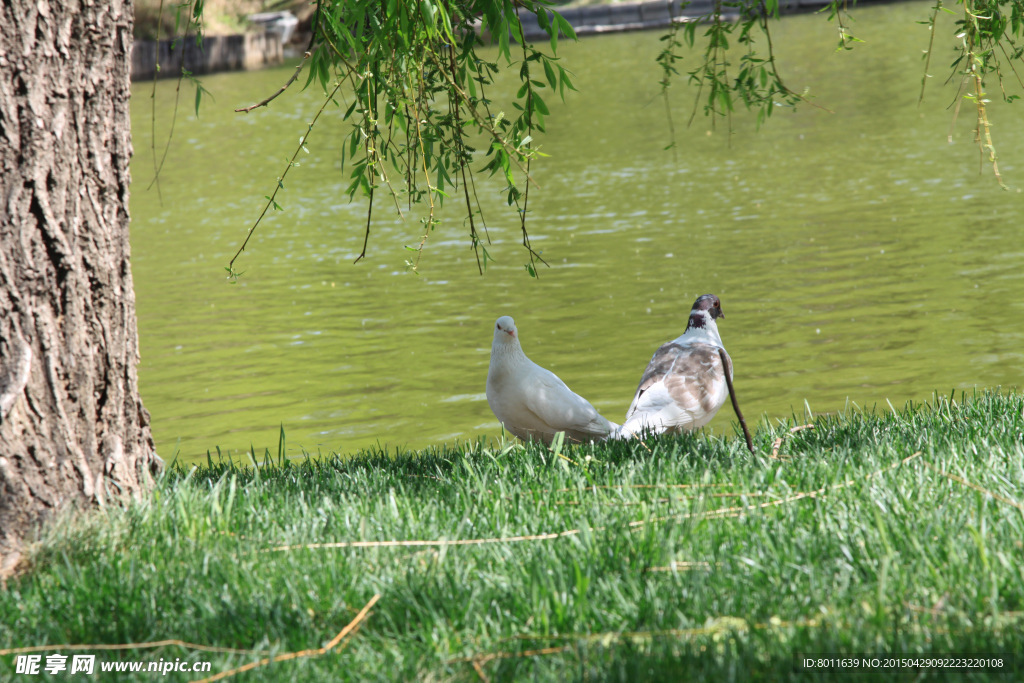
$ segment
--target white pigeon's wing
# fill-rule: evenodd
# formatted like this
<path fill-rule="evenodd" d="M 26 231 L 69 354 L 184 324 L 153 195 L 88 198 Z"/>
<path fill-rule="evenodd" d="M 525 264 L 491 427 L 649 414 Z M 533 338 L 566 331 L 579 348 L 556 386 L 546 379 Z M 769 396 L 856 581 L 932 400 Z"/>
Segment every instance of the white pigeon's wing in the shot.
<path fill-rule="evenodd" d="M 641 380 L 623 426 L 625 437 L 649 429 L 658 432 L 696 429 L 708 422 L 721 406 L 728 394 L 718 346 L 702 343 L 680 344 L 672 342 L 662 346 L 654 355 Z M 728 367 L 731 375 L 731 360 Z"/>
<path fill-rule="evenodd" d="M 586 441 L 605 438 L 616 429 L 586 399 L 571 391 L 565 383 L 553 373 L 534 364 L 534 371 L 524 377 L 531 385 L 525 393 L 527 397 L 526 408 L 552 433 L 562 431 L 566 432 L 567 437 L 575 441 Z"/>

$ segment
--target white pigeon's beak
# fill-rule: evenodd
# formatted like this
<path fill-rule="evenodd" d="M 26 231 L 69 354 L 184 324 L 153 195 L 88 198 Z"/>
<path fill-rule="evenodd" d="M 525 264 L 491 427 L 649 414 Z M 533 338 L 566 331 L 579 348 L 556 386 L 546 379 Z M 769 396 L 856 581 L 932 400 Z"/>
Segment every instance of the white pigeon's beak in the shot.
<path fill-rule="evenodd" d="M 507 330 L 506 332 L 510 337 L 515 338 L 515 331 L 513 330 Z"/>

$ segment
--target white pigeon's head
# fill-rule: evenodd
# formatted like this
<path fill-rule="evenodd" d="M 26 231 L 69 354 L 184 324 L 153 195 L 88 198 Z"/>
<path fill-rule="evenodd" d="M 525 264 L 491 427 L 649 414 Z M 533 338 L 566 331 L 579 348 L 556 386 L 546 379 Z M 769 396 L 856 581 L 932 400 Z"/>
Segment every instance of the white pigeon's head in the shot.
<path fill-rule="evenodd" d="M 502 316 L 497 319 L 495 326 L 494 339 L 495 343 L 511 343 L 517 339 L 517 330 L 513 318 L 509 316 Z"/>
<path fill-rule="evenodd" d="M 718 318 L 724 317 L 719 298 L 712 294 L 705 294 L 696 299 L 691 310 L 686 330 L 687 333 L 692 329 L 699 330 L 710 326 L 717 327 L 714 321 Z"/>

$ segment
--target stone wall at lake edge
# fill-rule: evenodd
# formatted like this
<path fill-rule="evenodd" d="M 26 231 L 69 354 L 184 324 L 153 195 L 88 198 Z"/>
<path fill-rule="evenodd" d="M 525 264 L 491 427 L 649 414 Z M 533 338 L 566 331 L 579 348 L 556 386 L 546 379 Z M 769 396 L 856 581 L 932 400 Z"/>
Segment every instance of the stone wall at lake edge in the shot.
<path fill-rule="evenodd" d="M 134 41 L 131 55 L 132 81 L 153 79 L 156 63 L 160 65 L 159 77 L 177 77 L 181 74 L 182 60 L 184 55 L 184 68 L 194 74 L 204 74 L 222 71 L 257 69 L 283 63 L 283 50 L 280 34 L 268 32 L 222 36 L 205 36 L 200 47 L 193 37 L 171 41 Z"/>

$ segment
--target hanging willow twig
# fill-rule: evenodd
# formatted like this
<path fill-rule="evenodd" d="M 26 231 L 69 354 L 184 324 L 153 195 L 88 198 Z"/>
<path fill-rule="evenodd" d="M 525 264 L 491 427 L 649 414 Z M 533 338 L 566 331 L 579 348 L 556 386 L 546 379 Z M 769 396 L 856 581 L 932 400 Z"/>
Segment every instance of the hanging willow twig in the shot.
<path fill-rule="evenodd" d="M 574 89 L 569 73 L 551 56 L 524 41 L 519 10 L 541 16 L 554 53 L 559 35 L 576 37 L 562 15 L 525 0 L 515 3 L 450 0 L 386 3 L 375 0 L 319 1 L 314 36 L 305 59 L 285 85 L 261 103 L 240 109 L 248 112 L 284 92 L 308 61 L 308 85 L 318 81 L 330 102 L 343 82 L 350 84 L 353 101 L 342 113 L 342 120 L 354 122 L 342 152 L 342 166 L 351 161 L 347 193 L 353 200 L 358 193 L 368 201 L 362 248 L 356 261 L 366 258 L 374 216 L 373 203 L 378 182 L 388 185 L 400 215 L 399 195 L 425 207 L 418 247 L 405 247 L 417 253 L 406 265 L 416 272 L 430 233 L 439 225 L 438 213 L 451 189 L 461 182 L 470 239 L 481 274 L 490 255 L 482 251 L 475 216 L 481 210 L 470 201 L 469 188 L 476 194 L 473 170 L 469 166 L 473 152 L 466 143 L 467 126 L 490 140 L 483 171 L 505 178 L 508 204 L 515 211 L 532 273 L 543 260 L 530 244 L 527 215 L 531 160 L 537 146 L 530 141 L 540 115 L 549 113 L 537 90 L 548 85 L 564 96 L 565 89 Z M 527 88 L 509 103 L 519 116 L 493 115 L 483 89 L 491 84 L 499 66 L 484 61 L 477 52 L 484 32 L 494 36 L 500 58 L 510 65 L 514 62 L 509 39 L 513 35 L 522 47 L 521 73 L 525 73 Z M 227 270 L 236 279 L 235 261 L 271 208 L 280 208 L 276 200 L 287 168 Z M 549 84 L 528 80 L 532 63 L 543 67 Z M 388 163 L 402 179 L 402 186 L 395 189 L 388 178 Z"/>

